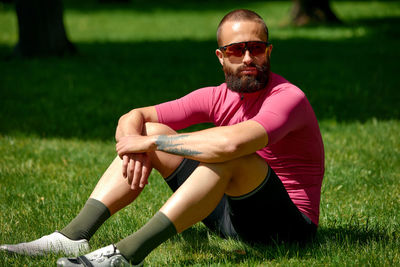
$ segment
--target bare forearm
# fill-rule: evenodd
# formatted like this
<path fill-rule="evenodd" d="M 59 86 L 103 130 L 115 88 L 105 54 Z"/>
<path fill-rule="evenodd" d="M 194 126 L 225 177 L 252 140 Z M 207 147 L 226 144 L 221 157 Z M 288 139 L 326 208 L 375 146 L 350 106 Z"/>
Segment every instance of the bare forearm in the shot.
<path fill-rule="evenodd" d="M 217 127 L 197 132 L 175 135 L 160 135 L 155 137 L 155 146 L 157 150 L 205 162 L 221 162 L 233 159 L 244 155 L 253 153 L 266 145 L 267 139 L 263 129 L 256 133 L 249 131 L 253 134 L 248 134 L 248 129 L 244 129 L 239 126 L 228 126 L 226 127 Z M 265 138 L 261 138 L 263 134 Z"/>
<path fill-rule="evenodd" d="M 213 162 L 222 161 L 226 160 L 226 156 L 228 148 L 224 148 L 221 146 L 222 142 L 213 142 L 217 139 L 214 138 L 213 141 L 207 140 L 207 135 L 200 135 L 197 133 L 193 133 L 189 134 L 169 135 L 161 135 L 155 136 L 155 140 L 156 150 L 182 156 L 188 158 L 194 159 L 205 162 Z M 223 138 L 219 135 L 218 138 L 220 140 Z"/>
<path fill-rule="evenodd" d="M 157 122 L 157 116 L 154 107 L 147 107 L 145 108 L 135 109 L 124 115 L 119 119 L 115 137 L 117 141 L 123 136 L 134 135 L 141 135 L 143 130 L 143 126 L 145 122 Z"/>
<path fill-rule="evenodd" d="M 156 147 L 157 150 L 166 152 L 179 155 L 188 156 L 192 156 L 204 154 L 198 150 L 192 149 L 194 148 L 189 148 L 189 146 L 184 144 L 185 140 L 190 136 L 186 134 L 182 134 L 184 135 L 174 135 L 170 136 L 166 135 L 159 135 L 157 136 L 155 141 Z"/>
<path fill-rule="evenodd" d="M 139 113 L 135 111 L 131 111 L 130 113 L 126 114 L 120 118 L 118 124 L 116 132 L 116 140 L 118 141 L 121 136 L 140 134 L 142 132 L 143 124 L 143 118 Z"/>
<path fill-rule="evenodd" d="M 268 141 L 268 137 L 263 127 L 255 121 L 250 121 L 230 126 L 216 127 L 201 131 L 183 134 L 161 135 L 133 135 L 123 136 L 117 141 L 116 149 L 120 157 L 126 154 L 133 153 L 141 153 L 153 151 L 161 151 L 197 160 L 203 162 L 223 162 L 246 155 L 251 154 L 267 145 Z"/>

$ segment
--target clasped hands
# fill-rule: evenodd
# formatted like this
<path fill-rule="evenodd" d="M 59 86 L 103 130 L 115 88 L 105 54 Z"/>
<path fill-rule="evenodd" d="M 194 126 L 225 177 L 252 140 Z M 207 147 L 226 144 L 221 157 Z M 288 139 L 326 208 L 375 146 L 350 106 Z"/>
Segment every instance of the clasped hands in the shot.
<path fill-rule="evenodd" d="M 131 135 L 119 137 L 116 146 L 116 150 L 119 156 L 122 160 L 122 176 L 126 179 L 132 190 L 143 188 L 148 184 L 148 178 L 152 170 L 150 157 L 145 152 L 155 151 L 155 146 L 151 136 Z"/>

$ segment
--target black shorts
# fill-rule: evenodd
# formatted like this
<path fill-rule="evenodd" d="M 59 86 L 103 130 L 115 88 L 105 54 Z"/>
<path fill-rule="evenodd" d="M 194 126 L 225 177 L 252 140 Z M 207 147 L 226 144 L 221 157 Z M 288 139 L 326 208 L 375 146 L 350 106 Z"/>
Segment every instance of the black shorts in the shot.
<path fill-rule="evenodd" d="M 203 222 L 206 226 L 223 237 L 239 238 L 252 243 L 268 243 L 272 241 L 297 241 L 301 242 L 310 240 L 315 234 L 318 227 L 294 205 L 282 183 L 273 170 L 270 167 L 268 174 L 264 181 L 255 189 L 251 192 L 243 196 L 237 197 L 232 197 L 224 195 L 216 208 Z M 199 164 L 200 162 L 188 159 L 184 159 L 180 165 L 166 180 L 171 189 L 175 191 L 182 185 Z"/>

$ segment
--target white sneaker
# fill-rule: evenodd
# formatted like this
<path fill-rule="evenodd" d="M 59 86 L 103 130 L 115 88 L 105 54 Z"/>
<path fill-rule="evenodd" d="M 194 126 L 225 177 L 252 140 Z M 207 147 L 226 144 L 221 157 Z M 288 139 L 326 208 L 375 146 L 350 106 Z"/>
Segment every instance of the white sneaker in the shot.
<path fill-rule="evenodd" d="M 42 238 L 29 242 L 25 243 L 21 243 L 13 245 L 1 245 L 0 250 L 18 254 L 34 256 L 39 255 L 43 255 L 53 253 L 62 253 L 66 255 L 78 255 L 90 250 L 88 240 L 84 239 L 75 241 L 68 238 L 62 234 L 57 231 L 49 235 L 43 236 Z"/>
<path fill-rule="evenodd" d="M 111 244 L 111 245 L 101 248 L 83 256 L 80 256 L 76 258 L 62 258 L 58 259 L 57 264 L 58 267 L 72 267 L 83 266 L 104 267 L 112 267 L 116 266 L 123 267 L 127 266 L 132 267 L 136 267 L 143 266 L 143 261 L 137 265 L 131 265 L 115 246 L 115 245 Z"/>

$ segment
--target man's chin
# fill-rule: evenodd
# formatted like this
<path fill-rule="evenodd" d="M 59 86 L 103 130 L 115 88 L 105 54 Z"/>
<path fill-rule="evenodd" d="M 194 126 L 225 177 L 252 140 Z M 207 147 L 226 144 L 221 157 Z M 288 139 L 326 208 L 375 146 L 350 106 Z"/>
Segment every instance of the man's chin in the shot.
<path fill-rule="evenodd" d="M 257 76 L 256 75 L 252 75 L 244 74 L 242 75 L 239 76 L 239 77 L 242 81 L 249 80 L 255 80 Z"/>
<path fill-rule="evenodd" d="M 229 89 L 236 92 L 243 93 L 249 93 L 259 91 L 263 89 L 267 86 L 269 75 L 269 65 L 267 64 L 255 69 L 249 68 L 245 69 L 241 69 L 234 74 L 232 70 L 228 68 L 224 68 L 225 75 L 225 79 Z"/>

